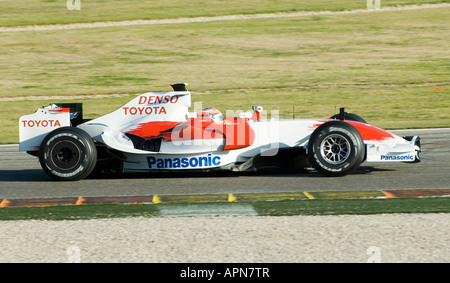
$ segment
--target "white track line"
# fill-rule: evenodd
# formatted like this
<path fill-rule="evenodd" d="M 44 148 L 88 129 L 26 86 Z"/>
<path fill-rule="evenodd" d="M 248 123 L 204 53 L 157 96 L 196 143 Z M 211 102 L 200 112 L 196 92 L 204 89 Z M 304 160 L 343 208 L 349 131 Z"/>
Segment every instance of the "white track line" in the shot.
<path fill-rule="evenodd" d="M 146 25 L 177 24 L 222 21 L 256 19 L 275 18 L 296 17 L 316 15 L 332 15 L 353 14 L 392 11 L 398 11 L 422 9 L 435 8 L 450 7 L 450 3 L 441 3 L 439 4 L 428 4 L 390 7 L 386 7 L 379 9 L 359 9 L 344 11 L 312 11 L 310 12 L 304 11 L 288 13 L 273 13 L 261 14 L 239 15 L 232 15 L 208 17 L 179 18 L 175 19 L 147 20 L 134 20 L 111 22 L 76 23 L 68 24 L 41 25 L 14 27 L 0 27 L 0 32 L 11 32 L 34 31 L 66 30 L 73 29 L 107 27 Z"/>
<path fill-rule="evenodd" d="M 234 204 L 230 205 L 229 203 L 214 203 L 192 204 L 192 203 L 187 205 L 185 204 L 177 205 L 179 204 L 173 204 L 169 206 L 163 206 L 159 207 L 160 216 L 165 217 L 176 217 L 203 216 L 257 216 L 258 214 L 252 205 L 246 204 Z"/>

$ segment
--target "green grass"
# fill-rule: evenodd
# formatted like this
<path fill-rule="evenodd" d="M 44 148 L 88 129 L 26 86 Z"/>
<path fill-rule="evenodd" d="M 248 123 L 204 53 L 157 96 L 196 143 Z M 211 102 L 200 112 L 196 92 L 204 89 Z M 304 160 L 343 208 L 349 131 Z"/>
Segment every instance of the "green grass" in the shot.
<path fill-rule="evenodd" d="M 252 206 L 257 210 L 259 215 L 270 216 L 314 215 L 341 215 L 345 214 L 354 215 L 397 213 L 450 213 L 450 198 L 400 198 L 398 199 L 344 199 L 324 200 L 302 201 L 260 202 Z"/>
<path fill-rule="evenodd" d="M 231 210 L 233 205 L 251 205 L 260 216 L 282 216 L 305 215 L 338 215 L 347 214 L 356 215 L 371 214 L 394 213 L 450 213 L 450 198 L 405 198 L 403 199 L 345 199 L 323 200 L 302 200 L 280 201 L 265 201 L 242 203 L 220 203 L 221 209 L 223 210 L 224 205 L 229 205 Z M 108 205 L 55 206 L 53 207 L 14 207 L 0 208 L 0 221 L 15 220 L 80 220 L 104 218 L 147 217 L 160 217 L 159 207 L 164 206 L 170 206 L 173 204 L 133 205 L 128 205 L 110 204 Z M 212 203 L 203 204 L 209 206 L 209 210 L 213 211 L 216 204 Z M 184 204 L 190 208 L 193 204 Z M 179 208 L 181 204 L 175 204 Z"/>
<path fill-rule="evenodd" d="M 187 81 L 193 94 L 193 102 L 201 101 L 204 106 L 212 106 L 223 110 L 249 110 L 251 105 L 258 104 L 269 110 L 279 110 L 282 118 L 290 118 L 295 110 L 295 118 L 327 118 L 343 107 L 362 116 L 372 125 L 385 128 L 450 127 L 450 56 L 447 49 L 450 44 L 448 20 L 450 8 L 431 9 L 345 15 L 328 15 L 288 18 L 228 21 L 204 23 L 117 27 L 53 31 L 1 33 L 0 66 L 2 73 L 0 81 L 0 143 L 18 143 L 18 120 L 21 115 L 32 113 L 39 107 L 55 101 L 46 98 L 36 101 L 1 101 L 2 98 L 41 96 L 65 96 L 68 101 L 83 102 L 85 117 L 94 118 L 116 109 L 128 101 L 130 97 L 99 99 L 69 99 L 74 95 L 119 94 L 135 94 L 150 91 L 167 91 L 170 83 Z M 366 4 L 355 1 L 264 1 L 269 7 L 262 6 L 260 1 L 234 1 L 236 6 L 204 1 L 205 9 L 195 9 L 201 1 L 190 2 L 184 14 L 178 9 L 180 1 L 154 1 L 162 7 L 160 17 L 196 16 L 206 14 L 217 14 L 295 10 L 340 10 Z M 99 16 L 111 18 L 118 14 L 140 18 L 140 10 L 134 1 L 122 1 L 122 14 L 107 5 L 90 10 L 87 2 L 80 12 L 97 12 Z M 42 10 L 31 9 L 22 11 L 30 20 L 43 23 L 37 16 L 42 14 Z M 431 3 L 444 1 L 391 1 L 392 4 Z M 0 7 L 7 5 L 24 5 L 21 1 L 0 2 Z M 61 3 L 34 1 L 32 5 L 61 5 Z M 18 16 L 16 25 L 25 24 L 23 16 Z M 111 5 L 120 3 L 112 1 Z M 80 13 L 77 20 L 83 17 Z M 52 20 L 59 21 L 57 16 Z"/>
<path fill-rule="evenodd" d="M 63 206 L 41 207 L 13 207 L 0 210 L 0 220 L 30 220 L 34 219 L 39 220 L 83 220 L 88 219 L 111 218 L 134 217 L 150 217 L 157 216 L 158 210 L 154 205 L 113 205 L 109 204 L 107 205 L 97 205 L 75 206 Z"/>
<path fill-rule="evenodd" d="M 166 90 L 169 82 L 188 81 L 193 91 L 274 88 L 303 86 L 311 88 L 333 86 L 392 84 L 402 85 L 428 83 L 435 85 L 448 85 L 449 57 L 447 50 L 449 28 L 446 21 L 450 8 L 425 10 L 348 15 L 235 21 L 154 26 L 136 26 L 57 31 L 3 33 L 0 49 L 0 67 L 3 71 L 0 89 L 0 97 L 10 97 L 38 95 L 72 95 L 116 93 L 137 93 L 150 90 Z M 415 22 L 406 24 L 412 17 Z"/>

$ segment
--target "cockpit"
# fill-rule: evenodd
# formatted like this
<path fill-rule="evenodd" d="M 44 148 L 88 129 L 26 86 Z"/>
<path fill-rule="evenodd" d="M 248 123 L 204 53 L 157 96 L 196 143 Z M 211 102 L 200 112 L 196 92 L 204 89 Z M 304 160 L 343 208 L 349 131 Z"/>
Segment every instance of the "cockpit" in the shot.
<path fill-rule="evenodd" d="M 198 113 L 198 117 L 207 117 L 211 118 L 217 123 L 223 123 L 224 121 L 224 117 L 220 111 L 218 109 L 214 108 L 206 108 L 202 110 L 202 111 Z"/>

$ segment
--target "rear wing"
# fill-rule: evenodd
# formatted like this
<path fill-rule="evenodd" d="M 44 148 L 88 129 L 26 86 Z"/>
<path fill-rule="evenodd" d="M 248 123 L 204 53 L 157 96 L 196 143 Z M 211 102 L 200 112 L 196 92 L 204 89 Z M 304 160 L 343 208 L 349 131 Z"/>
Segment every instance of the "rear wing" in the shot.
<path fill-rule="evenodd" d="M 37 109 L 35 113 L 20 117 L 19 122 L 19 151 L 38 151 L 42 141 L 48 133 L 60 127 L 71 125 L 70 114 L 71 109 L 69 107 L 63 108 L 55 104 L 51 104 L 51 105 Z"/>

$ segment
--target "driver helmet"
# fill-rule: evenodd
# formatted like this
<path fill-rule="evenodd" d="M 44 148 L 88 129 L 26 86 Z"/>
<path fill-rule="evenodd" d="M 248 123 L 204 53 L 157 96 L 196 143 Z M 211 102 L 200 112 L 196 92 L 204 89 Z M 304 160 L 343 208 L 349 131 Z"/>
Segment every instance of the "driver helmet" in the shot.
<path fill-rule="evenodd" d="M 198 115 L 198 117 L 207 117 L 211 118 L 217 123 L 224 121 L 224 118 L 221 112 L 215 108 L 204 108 Z"/>

